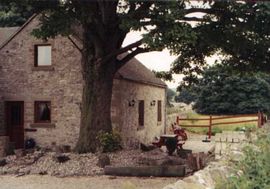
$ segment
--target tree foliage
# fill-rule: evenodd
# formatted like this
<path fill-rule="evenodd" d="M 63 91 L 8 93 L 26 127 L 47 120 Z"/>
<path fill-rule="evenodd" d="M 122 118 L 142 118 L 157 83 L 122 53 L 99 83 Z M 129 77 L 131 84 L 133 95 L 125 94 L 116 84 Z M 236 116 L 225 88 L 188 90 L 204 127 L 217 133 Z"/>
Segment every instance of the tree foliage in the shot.
<path fill-rule="evenodd" d="M 0 27 L 11 27 L 20 26 L 24 23 L 26 22 L 26 21 L 33 13 L 34 12 L 32 6 L 27 4 L 21 4 L 20 6 L 17 4 L 11 1 L 10 2 L 7 0 L 1 0 L 0 3 Z"/>
<path fill-rule="evenodd" d="M 270 86 L 267 80 L 269 79 L 269 75 L 263 74 L 244 74 L 238 73 L 234 71 L 230 68 L 221 66 L 215 66 L 208 69 L 203 73 L 202 77 L 194 87 L 196 91 L 197 96 L 193 107 L 196 112 L 204 114 L 234 114 L 257 113 L 258 111 L 269 112 L 270 110 Z"/>
<path fill-rule="evenodd" d="M 183 89 L 179 91 L 181 92 L 176 96 L 175 97 L 175 101 L 178 102 L 182 102 L 186 104 L 191 104 L 191 103 L 196 101 L 197 95 L 197 94 L 194 88 L 192 87 L 188 87 L 184 88 L 181 88 Z"/>
<path fill-rule="evenodd" d="M 210 9 L 202 10 L 202 12 L 206 14 L 201 18 L 194 18 L 190 20 L 198 20 L 197 25 L 192 30 L 195 40 L 190 40 L 180 44 L 176 51 L 179 56 L 173 63 L 170 73 L 174 74 L 181 73 L 186 75 L 181 85 L 188 85 L 193 82 L 196 82 L 196 75 L 201 74 L 205 64 L 206 64 L 206 57 L 219 54 L 221 58 L 221 63 L 225 65 L 230 65 L 240 71 L 251 71 L 255 70 L 266 71 L 270 69 L 270 16 L 270 2 L 264 1 L 244 1 L 242 2 L 238 1 L 221 2 L 215 2 L 210 5 Z"/>
<path fill-rule="evenodd" d="M 176 94 L 176 93 L 173 89 L 167 88 L 167 93 L 166 91 L 167 95 L 167 100 L 171 102 L 174 98 L 174 97 Z"/>

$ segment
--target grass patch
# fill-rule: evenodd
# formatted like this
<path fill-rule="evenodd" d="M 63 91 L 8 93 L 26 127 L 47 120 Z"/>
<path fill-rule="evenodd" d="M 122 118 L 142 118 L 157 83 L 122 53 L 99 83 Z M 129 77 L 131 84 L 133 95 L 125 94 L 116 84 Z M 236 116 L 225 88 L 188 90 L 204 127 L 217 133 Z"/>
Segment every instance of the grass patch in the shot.
<path fill-rule="evenodd" d="M 167 105 L 167 109 L 166 114 L 169 115 L 182 113 L 193 112 L 191 106 L 192 105 L 187 105 L 183 103 L 173 103 L 173 106 L 169 107 Z"/>
<path fill-rule="evenodd" d="M 221 124 L 228 122 L 245 121 L 257 119 L 256 115 L 253 117 L 231 118 L 227 119 L 214 120 L 213 119 L 212 124 L 218 123 L 222 123 L 219 125 L 213 125 L 212 128 L 212 134 L 220 133 L 223 131 L 236 131 L 243 130 L 252 129 L 257 127 L 257 121 L 247 122 L 247 123 L 227 124 Z M 209 125 L 209 120 L 182 120 L 181 119 L 180 124 L 187 125 Z M 200 134 L 207 134 L 208 132 L 208 128 L 202 127 L 182 127 L 184 128 L 188 131 Z M 209 118 L 209 116 L 197 114 L 198 113 L 192 113 L 190 112 L 186 114 L 186 118 L 189 119 L 194 119 Z M 222 117 L 224 116 L 212 116 L 213 118 Z"/>
<path fill-rule="evenodd" d="M 168 107 L 167 109 L 167 113 L 166 111 L 167 115 L 169 115 L 177 113 L 185 111 L 184 110 L 184 106 L 174 106 L 172 107 Z"/>

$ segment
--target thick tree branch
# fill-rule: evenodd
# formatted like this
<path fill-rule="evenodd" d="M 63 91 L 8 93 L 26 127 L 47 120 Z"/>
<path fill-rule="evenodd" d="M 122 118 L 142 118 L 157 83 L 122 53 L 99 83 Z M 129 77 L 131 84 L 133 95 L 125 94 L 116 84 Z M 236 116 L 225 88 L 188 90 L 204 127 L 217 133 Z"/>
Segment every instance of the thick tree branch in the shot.
<path fill-rule="evenodd" d="M 88 24 L 84 26 L 83 27 L 83 32 L 84 30 L 83 37 L 83 41 L 87 43 L 92 43 L 94 45 L 95 49 L 95 56 L 97 59 L 103 57 L 104 55 L 104 49 L 103 42 L 94 24 Z"/>
<path fill-rule="evenodd" d="M 191 21 L 198 22 L 209 21 L 207 20 L 202 18 L 194 17 L 185 17 L 180 20 L 182 21 Z"/>
<path fill-rule="evenodd" d="M 116 66 L 116 70 L 118 70 L 123 66 L 129 61 L 137 55 L 141 53 L 145 53 L 150 51 L 150 49 L 146 48 L 139 48 L 138 46 L 138 48 L 130 53 L 128 53 L 125 57 L 118 61 Z"/>
<path fill-rule="evenodd" d="M 176 19 L 174 23 L 184 22 L 188 22 L 192 21 L 197 22 L 209 21 L 209 20 L 201 18 L 195 17 L 183 17 L 185 18 Z M 151 26 L 156 25 L 150 21 L 144 21 L 140 23 L 144 24 L 142 25 L 145 26 Z"/>
<path fill-rule="evenodd" d="M 99 63 L 103 62 L 107 62 L 110 59 L 118 55 L 128 51 L 134 48 L 138 47 L 142 44 L 142 40 L 138 40 L 140 41 L 135 42 L 120 49 L 118 49 L 104 57 L 98 61 Z"/>
<path fill-rule="evenodd" d="M 113 23 L 117 20 L 117 7 L 118 1 L 111 1 L 102 0 L 98 1 L 100 13 L 101 14 L 102 22 L 105 25 L 111 25 Z"/>
<path fill-rule="evenodd" d="M 127 51 L 132 49 L 133 48 L 139 47 L 142 43 L 142 39 L 138 41 L 128 45 L 122 48 L 115 52 L 115 55 L 118 55 L 123 53 Z"/>
<path fill-rule="evenodd" d="M 209 14 L 215 14 L 217 11 L 213 9 L 198 8 L 189 8 L 191 9 L 186 9 L 185 12 L 186 16 L 187 14 L 196 13 L 200 13 L 198 12 Z"/>

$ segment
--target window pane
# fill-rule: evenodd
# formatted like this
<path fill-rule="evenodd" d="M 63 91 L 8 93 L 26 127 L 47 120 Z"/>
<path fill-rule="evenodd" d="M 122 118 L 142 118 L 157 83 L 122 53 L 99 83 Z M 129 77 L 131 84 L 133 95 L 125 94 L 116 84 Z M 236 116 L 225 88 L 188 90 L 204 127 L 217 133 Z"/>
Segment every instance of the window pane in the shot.
<path fill-rule="evenodd" d="M 37 63 L 38 66 L 47 66 L 51 65 L 51 46 L 38 46 L 37 49 L 38 56 Z"/>
<path fill-rule="evenodd" d="M 35 105 L 36 111 L 35 109 L 36 115 L 35 114 L 36 119 L 36 122 L 50 122 L 51 120 L 51 111 L 50 102 L 36 102 L 36 107 Z"/>

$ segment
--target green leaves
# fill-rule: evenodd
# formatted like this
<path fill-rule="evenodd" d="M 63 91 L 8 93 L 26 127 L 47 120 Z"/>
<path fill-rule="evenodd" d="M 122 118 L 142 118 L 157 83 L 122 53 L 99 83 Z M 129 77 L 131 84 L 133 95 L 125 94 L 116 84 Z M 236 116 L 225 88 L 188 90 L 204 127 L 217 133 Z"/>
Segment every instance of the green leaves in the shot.
<path fill-rule="evenodd" d="M 177 52 L 179 55 L 178 59 L 173 64 L 171 73 L 179 73 L 190 74 L 202 70 L 202 65 L 206 64 L 205 58 L 216 53 L 223 55 L 222 63 L 231 65 L 236 69 L 243 71 L 258 70 L 264 71 L 270 69 L 270 53 L 269 49 L 270 43 L 270 2 L 248 2 L 216 1 L 211 6 L 212 13 L 204 15 L 204 19 L 209 20 L 201 23 L 191 29 L 196 34 L 196 40 L 191 42 L 184 43 L 180 44 Z M 198 69 L 190 69 L 191 64 L 198 67 Z"/>
<path fill-rule="evenodd" d="M 10 27 L 19 26 L 23 24 L 33 13 L 34 11 L 32 7 L 27 4 L 13 2 L 12 0 L 11 1 L 5 0 L 0 0 L 0 27 Z"/>
<path fill-rule="evenodd" d="M 263 77 L 259 74 L 240 74 L 234 71 L 229 68 L 220 66 L 215 66 L 206 70 L 203 74 L 201 79 L 199 79 L 197 84 L 192 87 L 196 90 L 196 98 L 194 106 L 195 111 L 199 113 L 206 114 L 234 114 L 257 113 L 258 111 L 269 112 L 270 110 L 270 84 L 266 81 L 269 76 L 265 74 Z"/>
<path fill-rule="evenodd" d="M 75 24 L 74 20 L 69 15 L 65 15 L 65 12 L 58 10 L 60 11 L 47 12 L 41 15 L 40 16 L 40 20 L 42 24 L 40 27 L 41 28 L 34 29 L 32 32 L 32 34 L 38 38 L 41 38 L 46 39 L 51 37 L 52 38 L 56 37 L 58 35 L 67 36 L 71 34 L 72 32 L 71 27 L 73 22 Z"/>
<path fill-rule="evenodd" d="M 101 150 L 104 153 L 109 152 L 113 152 L 122 149 L 121 144 L 121 137 L 119 132 L 113 131 L 112 133 L 104 132 L 100 132 L 97 137 L 97 141 L 98 140 L 100 144 Z"/>
<path fill-rule="evenodd" d="M 195 89 L 191 87 L 192 88 L 186 88 L 182 89 L 180 93 L 178 94 L 180 95 L 175 96 L 175 101 L 178 102 L 182 102 L 188 104 L 189 104 L 196 101 L 197 97 L 198 94 L 197 94 Z"/>

